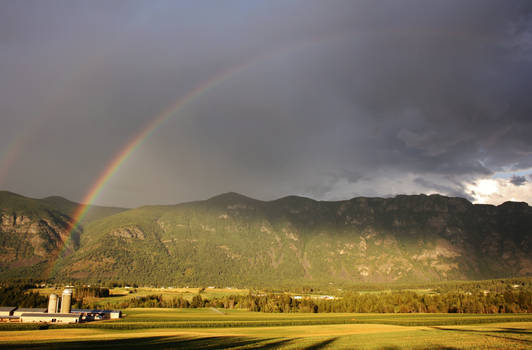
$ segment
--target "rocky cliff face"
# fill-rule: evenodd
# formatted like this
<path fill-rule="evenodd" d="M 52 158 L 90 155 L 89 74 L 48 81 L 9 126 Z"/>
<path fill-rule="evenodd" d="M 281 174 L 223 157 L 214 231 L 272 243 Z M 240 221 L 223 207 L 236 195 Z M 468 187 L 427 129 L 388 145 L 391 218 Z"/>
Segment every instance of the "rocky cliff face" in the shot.
<path fill-rule="evenodd" d="M 66 244 L 68 232 L 67 231 L 68 223 L 62 220 L 54 220 L 48 217 L 32 217 L 21 214 L 13 213 L 11 214 L 1 213 L 0 238 L 0 264 L 4 267 L 16 267 L 31 266 L 48 261 L 51 257 L 56 255 L 61 248 Z"/>
<path fill-rule="evenodd" d="M 9 278 L 43 278 L 43 273 L 47 274 L 50 267 L 64 255 L 69 255 L 79 247 L 80 232 L 76 230 L 69 236 L 68 230 L 71 219 L 69 215 L 76 208 L 77 204 L 58 197 L 47 198 L 42 200 L 30 198 L 6 191 L 0 191 L 0 277 Z M 114 208 L 95 207 L 96 213 L 92 216 L 104 217 L 106 212 L 115 213 L 124 209 Z"/>

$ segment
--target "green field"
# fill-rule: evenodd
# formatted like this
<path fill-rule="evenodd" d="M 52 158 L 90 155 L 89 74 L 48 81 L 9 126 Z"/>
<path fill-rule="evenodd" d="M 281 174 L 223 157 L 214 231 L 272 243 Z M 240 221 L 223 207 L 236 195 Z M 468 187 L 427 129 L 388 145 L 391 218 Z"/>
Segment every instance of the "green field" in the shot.
<path fill-rule="evenodd" d="M 125 309 L 126 318 L 114 321 L 104 321 L 75 325 L 40 327 L 36 324 L 0 324 L 0 348 L 18 349 L 25 348 L 37 349 L 98 348 L 127 348 L 242 349 L 276 348 L 289 349 L 441 349 L 532 349 L 532 314 L 483 315 L 463 314 L 314 314 L 297 313 L 291 314 L 269 314 L 235 310 L 220 310 L 212 308 L 199 309 Z"/>

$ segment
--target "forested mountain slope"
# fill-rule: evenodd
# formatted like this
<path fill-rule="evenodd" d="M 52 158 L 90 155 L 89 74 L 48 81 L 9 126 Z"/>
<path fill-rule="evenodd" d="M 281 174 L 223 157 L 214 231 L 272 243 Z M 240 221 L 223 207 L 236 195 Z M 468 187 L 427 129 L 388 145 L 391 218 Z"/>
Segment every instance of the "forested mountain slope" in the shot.
<path fill-rule="evenodd" d="M 68 228 L 71 221 L 71 216 L 79 204 L 72 202 L 60 197 L 51 197 L 43 199 L 36 199 L 30 198 L 6 191 L 0 191 L 0 276 L 4 278 L 42 278 L 44 274 L 58 258 L 60 253 L 67 255 L 71 254 L 79 247 L 80 231 L 76 230 L 69 236 Z M 95 219 L 104 217 L 125 210 L 121 208 L 91 206 L 82 222 L 82 225 Z"/>
<path fill-rule="evenodd" d="M 532 275 L 532 208 L 525 203 L 508 202 L 498 206 L 472 204 L 465 199 L 431 195 L 398 196 L 394 198 L 355 198 L 344 201 L 328 202 L 293 196 L 267 202 L 257 200 L 234 193 L 228 193 L 207 200 L 170 206 L 149 206 L 126 211 L 86 224 L 78 249 L 57 263 L 53 274 L 57 279 L 94 281 L 103 280 L 116 280 L 148 284 L 171 285 L 252 285 L 269 286 L 308 283 L 324 284 L 332 283 L 414 281 L 427 281 L 457 279 L 475 279 Z"/>

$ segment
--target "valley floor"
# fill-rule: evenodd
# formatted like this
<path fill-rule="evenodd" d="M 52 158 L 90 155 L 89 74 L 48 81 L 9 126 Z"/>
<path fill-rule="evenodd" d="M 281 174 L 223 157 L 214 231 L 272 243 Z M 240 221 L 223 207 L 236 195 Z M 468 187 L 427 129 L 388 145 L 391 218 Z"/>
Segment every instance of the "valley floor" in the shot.
<path fill-rule="evenodd" d="M 19 349 L 71 349 L 90 348 L 129 349 L 140 348 L 163 349 L 326 349 L 532 349 L 532 315 L 511 315 L 507 318 L 496 315 L 476 315 L 420 314 L 408 315 L 386 314 L 291 314 L 277 315 L 238 311 L 227 312 L 209 309 L 190 310 L 186 309 L 129 309 L 124 312 L 129 315 L 122 320 L 90 323 L 77 326 L 53 326 L 48 329 L 37 329 L 37 325 L 2 325 L 0 333 L 0 348 Z M 369 323 L 348 323 L 365 321 Z"/>

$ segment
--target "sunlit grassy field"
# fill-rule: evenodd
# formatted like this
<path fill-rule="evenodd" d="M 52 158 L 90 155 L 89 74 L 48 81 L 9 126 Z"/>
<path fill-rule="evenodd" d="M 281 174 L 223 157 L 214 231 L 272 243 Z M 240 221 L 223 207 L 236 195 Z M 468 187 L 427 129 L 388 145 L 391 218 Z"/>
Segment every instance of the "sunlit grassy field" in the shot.
<path fill-rule="evenodd" d="M 244 349 L 272 348 L 293 349 L 426 349 L 479 349 L 532 349 L 532 315 L 522 314 L 490 315 L 424 314 L 272 314 L 207 308 L 203 309 L 124 309 L 126 317 L 120 320 L 88 323 L 79 325 L 51 326 L 47 329 L 38 329 L 39 325 L 27 324 L 3 324 L 0 328 L 0 348 L 18 349 L 23 348 L 41 349 L 48 348 L 58 349 L 75 348 L 125 348 Z"/>

